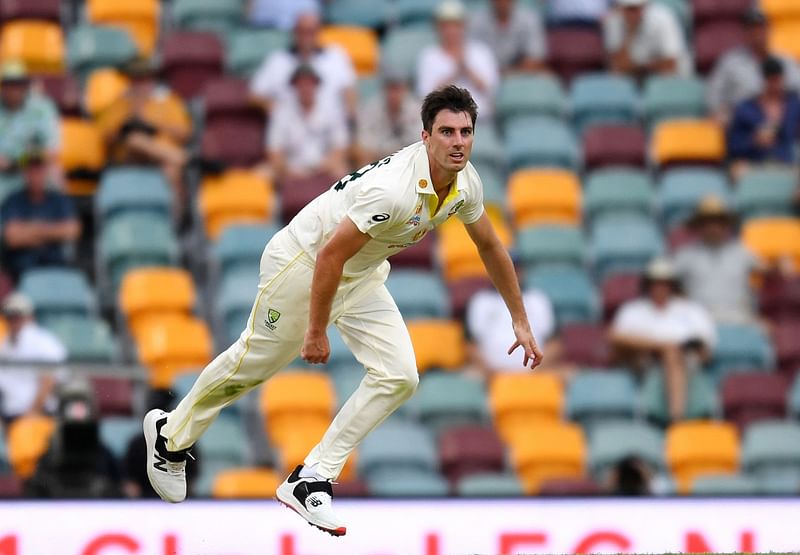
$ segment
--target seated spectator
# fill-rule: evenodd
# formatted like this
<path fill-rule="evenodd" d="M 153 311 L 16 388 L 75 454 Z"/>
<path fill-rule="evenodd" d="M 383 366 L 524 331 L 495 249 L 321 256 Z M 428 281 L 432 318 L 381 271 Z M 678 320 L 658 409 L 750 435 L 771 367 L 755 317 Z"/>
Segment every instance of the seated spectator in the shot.
<path fill-rule="evenodd" d="M 641 297 L 623 304 L 612 322 L 610 336 L 611 343 L 625 362 L 640 370 L 644 369 L 653 362 L 660 363 L 664 371 L 670 417 L 676 421 L 684 416 L 686 406 L 688 371 L 693 370 L 709 359 L 716 340 L 716 330 L 709 314 L 702 305 L 683 297 L 677 272 L 673 265 L 665 259 L 656 259 L 649 264 L 643 278 Z"/>
<path fill-rule="evenodd" d="M 395 68 L 385 68 L 382 77 L 382 92 L 365 104 L 358 117 L 357 146 L 359 165 L 363 166 L 420 140 L 421 134 L 420 112 L 421 102 L 409 91 L 408 78 Z"/>
<path fill-rule="evenodd" d="M 25 66 L 20 62 L 5 62 L 0 69 L 0 152 L 0 172 L 18 173 L 21 161 L 30 149 L 35 149 L 43 151 L 51 178 L 56 179 L 60 175 L 58 160 L 60 144 L 60 131 L 58 110 L 53 102 L 45 96 L 33 90 Z"/>
<path fill-rule="evenodd" d="M 174 190 L 177 210 L 186 204 L 186 192 L 183 175 L 189 157 L 186 147 L 191 138 L 192 128 L 191 119 L 181 98 L 172 92 L 158 80 L 158 68 L 154 61 L 139 58 L 128 65 L 126 71 L 131 83 L 126 93 L 97 115 L 97 123 L 110 148 L 110 159 L 112 163 L 155 164 L 161 168 Z"/>
<path fill-rule="evenodd" d="M 275 107 L 267 133 L 267 157 L 269 168 L 278 183 L 292 178 L 301 178 L 323 174 L 335 180 L 348 172 L 345 154 L 349 142 L 347 128 L 342 113 L 330 105 L 329 98 L 319 93 L 320 79 L 315 70 L 309 65 L 300 65 L 290 77 L 295 94 L 283 98 Z"/>
<path fill-rule="evenodd" d="M 332 108 L 345 111 L 349 121 L 354 121 L 357 108 L 356 73 L 351 61 L 346 52 L 337 45 L 321 46 L 320 41 L 321 22 L 318 14 L 314 11 L 301 13 L 297 18 L 294 26 L 292 44 L 288 49 L 274 52 L 264 60 L 251 79 L 250 88 L 252 95 L 269 110 L 283 96 L 290 96 L 292 91 L 291 80 L 294 71 L 301 65 L 310 65 L 319 77 L 321 94 L 330 97 Z"/>
<path fill-rule="evenodd" d="M 640 78 L 655 74 L 666 74 L 689 75 L 691 71 L 691 60 L 680 23 L 674 13 L 667 7 L 651 0 L 616 0 L 616 6 L 604 22 L 604 40 L 609 59 L 609 66 L 612 71 Z"/>
<path fill-rule="evenodd" d="M 476 40 L 482 42 L 490 47 L 503 71 L 507 72 L 520 71 L 541 71 L 546 69 L 547 48 L 545 28 L 538 14 L 532 10 L 519 4 L 518 0 L 492 0 L 492 7 L 474 12 L 469 22 L 470 36 Z"/>
<path fill-rule="evenodd" d="M 763 63 L 762 73 L 765 83 L 762 94 L 740 103 L 735 110 L 728 128 L 728 153 L 733 163 L 731 170 L 735 177 L 739 175 L 751 164 L 774 162 L 784 164 L 795 163 L 795 154 L 794 145 L 800 131 L 800 99 L 797 94 L 786 90 L 783 64 L 778 58 L 770 57 Z"/>
<path fill-rule="evenodd" d="M 288 31 L 293 27 L 300 14 L 312 11 L 319 12 L 319 0 L 248 0 L 247 5 L 248 22 L 253 26 L 270 27 Z"/>
<path fill-rule="evenodd" d="M 479 113 L 484 120 L 491 120 L 494 109 L 494 98 L 500 78 L 498 67 L 493 54 L 489 47 L 480 42 L 467 40 L 465 33 L 465 24 L 466 10 L 458 0 L 445 0 L 436 10 L 436 20 L 439 43 L 427 47 L 422 51 L 418 62 L 416 83 L 418 96 L 423 97 L 435 89 L 450 84 L 469 89 L 479 108 Z"/>
<path fill-rule="evenodd" d="M 770 51 L 769 40 L 769 25 L 766 17 L 759 9 L 754 9 L 745 16 L 746 34 L 746 43 L 725 53 L 716 63 L 709 77 L 707 87 L 708 104 L 717 119 L 722 123 L 727 124 L 735 107 L 740 103 L 756 96 L 762 92 L 764 85 L 762 74 L 763 63 L 771 56 L 779 59 L 784 69 L 785 83 L 787 90 L 800 93 L 800 68 L 794 60 L 786 56 L 776 55 Z"/>
<path fill-rule="evenodd" d="M 598 25 L 607 11 L 609 6 L 609 0 L 559 0 L 548 3 L 548 12 L 549 18 L 555 25 L 584 25 L 593 27 Z"/>
<path fill-rule="evenodd" d="M 0 207 L 0 220 L 2 224 L 2 235 L 3 257 L 5 268 L 15 281 L 28 269 L 36 267 L 54 265 L 63 265 L 67 263 L 67 247 L 71 247 L 80 235 L 80 226 L 71 200 L 65 193 L 47 188 L 47 172 L 46 159 L 43 153 L 34 151 L 22 160 L 24 188 L 9 195 Z"/>
<path fill-rule="evenodd" d="M 37 325 L 33 318 L 34 308 L 30 300 L 22 293 L 11 293 L 3 303 L 2 311 L 8 326 L 8 335 L 0 344 L 0 358 L 3 362 L 3 366 L 0 370 L 0 399 L 2 419 L 7 424 L 21 416 L 46 413 L 51 413 L 55 408 L 52 396 L 58 377 L 51 366 L 58 366 L 66 360 L 66 350 L 58 339 L 48 331 Z M 31 367 L 32 363 L 41 363 L 41 367 Z M 22 363 L 17 368 L 13 363 Z"/>
<path fill-rule="evenodd" d="M 751 285 L 751 279 L 761 268 L 757 259 L 734 234 L 735 216 L 718 197 L 708 197 L 700 202 L 689 224 L 700 240 L 687 245 L 677 251 L 674 261 L 688 297 L 704 306 L 718 323 L 751 323 L 757 321 L 757 309 L 755 295 Z"/>

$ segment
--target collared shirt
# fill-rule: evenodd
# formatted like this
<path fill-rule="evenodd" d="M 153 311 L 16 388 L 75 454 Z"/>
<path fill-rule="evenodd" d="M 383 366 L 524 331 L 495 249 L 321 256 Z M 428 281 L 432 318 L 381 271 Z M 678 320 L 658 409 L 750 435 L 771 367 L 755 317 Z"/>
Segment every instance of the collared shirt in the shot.
<path fill-rule="evenodd" d="M 278 151 L 284 154 L 288 167 L 294 169 L 315 170 L 333 150 L 344 149 L 348 144 L 348 131 L 342 112 L 332 105 L 328 99 L 319 95 L 311 111 L 307 113 L 303 111 L 296 95 L 285 98 L 276 105 L 267 132 L 267 146 L 269 151 Z"/>
<path fill-rule="evenodd" d="M 358 125 L 358 143 L 360 147 L 371 152 L 378 152 L 380 156 L 388 155 L 419 139 L 422 128 L 420 117 L 421 102 L 409 92 L 404 98 L 398 117 L 392 121 L 386 108 L 386 102 L 384 96 L 380 94 L 368 101 L 359 114 Z"/>
<path fill-rule="evenodd" d="M 500 65 L 505 68 L 516 65 L 524 58 L 543 60 L 547 57 L 546 36 L 545 30 L 541 19 L 537 13 L 517 3 L 512 10 L 510 18 L 507 24 L 501 24 L 490 9 L 478 10 L 470 19 L 470 33 L 473 38 L 486 44 L 491 48 Z"/>
<path fill-rule="evenodd" d="M 658 341 L 683 344 L 693 340 L 700 340 L 709 348 L 713 348 L 717 342 L 716 328 L 709 314 L 702 305 L 690 300 L 679 297 L 672 297 L 664 307 L 657 307 L 647 296 L 627 302 L 621 306 L 612 324 L 612 329 L 616 333 Z"/>
<path fill-rule="evenodd" d="M 275 27 L 284 30 L 290 30 L 294 25 L 298 16 L 308 12 L 319 13 L 319 0 L 254 0 L 251 5 L 248 17 L 249 22 L 253 25 L 271 27 Z"/>
<path fill-rule="evenodd" d="M 763 87 L 763 78 L 761 72 L 761 64 L 749 48 L 743 46 L 735 48 L 723 55 L 715 65 L 708 81 L 707 91 L 708 103 L 712 110 L 717 111 L 725 109 L 732 109 L 741 102 L 760 94 Z M 777 56 L 783 63 L 786 88 L 791 91 L 800 92 L 800 68 L 796 62 L 787 56 Z"/>
<path fill-rule="evenodd" d="M 688 297 L 704 305 L 716 321 L 728 323 L 737 323 L 752 322 L 756 317 L 755 299 L 750 284 L 750 276 L 759 266 L 757 258 L 738 241 L 732 240 L 716 247 L 700 242 L 683 247 L 676 252 L 675 261 Z"/>
<path fill-rule="evenodd" d="M 313 257 L 331 236 L 343 218 L 348 217 L 362 233 L 369 234 L 372 239 L 344 265 L 345 277 L 358 277 L 369 274 L 380 266 L 386 264 L 387 257 L 420 241 L 428 232 L 456 214 L 466 225 L 476 222 L 483 213 L 483 199 L 482 184 L 477 172 L 470 163 L 460 172 L 438 211 L 436 207 L 438 200 L 430 174 L 426 148 L 422 142 L 417 142 L 386 158 L 364 167 L 340 180 L 300 211 L 287 226 L 287 232 L 301 248 Z"/>
<path fill-rule="evenodd" d="M 10 362 L 36 362 L 51 363 L 55 365 L 65 362 L 67 354 L 66 350 L 59 340 L 51 333 L 33 322 L 29 322 L 22 327 L 14 343 L 9 336 L 0 343 L 0 357 Z M 2 402 L 2 415 L 9 417 L 21 415 L 31 409 L 38 393 L 39 386 L 40 372 L 32 368 L 9 366 L 0 367 L 0 402 Z"/>
<path fill-rule="evenodd" d="M 660 60 L 673 59 L 677 61 L 677 74 L 686 76 L 692 73 L 692 62 L 680 24 L 674 13 L 667 7 L 661 4 L 650 2 L 645 7 L 641 22 L 631 43 L 630 54 L 632 61 L 637 65 L 643 67 Z M 618 10 L 613 10 L 604 21 L 604 38 L 606 49 L 609 53 L 617 52 L 623 45 L 627 33 L 626 24 L 622 13 Z"/>
<path fill-rule="evenodd" d="M 18 110 L 9 110 L 0 102 L 0 155 L 13 160 L 19 160 L 34 144 L 47 150 L 57 150 L 60 146 L 60 130 L 58 112 L 53 102 L 48 98 L 32 91 Z"/>

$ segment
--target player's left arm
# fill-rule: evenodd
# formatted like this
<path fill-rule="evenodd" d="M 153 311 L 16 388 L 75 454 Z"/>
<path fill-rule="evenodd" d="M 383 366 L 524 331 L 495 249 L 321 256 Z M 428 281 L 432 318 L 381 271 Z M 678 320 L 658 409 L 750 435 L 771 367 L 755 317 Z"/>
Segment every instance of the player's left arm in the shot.
<path fill-rule="evenodd" d="M 485 211 L 476 222 L 465 225 L 469 235 L 476 247 L 494 285 L 502 297 L 512 317 L 513 329 L 516 339 L 507 352 L 510 354 L 520 346 L 524 349 L 523 366 L 534 368 L 542 363 L 543 355 L 537 344 L 532 332 L 524 306 L 516 273 L 509 254 L 497 236 Z"/>

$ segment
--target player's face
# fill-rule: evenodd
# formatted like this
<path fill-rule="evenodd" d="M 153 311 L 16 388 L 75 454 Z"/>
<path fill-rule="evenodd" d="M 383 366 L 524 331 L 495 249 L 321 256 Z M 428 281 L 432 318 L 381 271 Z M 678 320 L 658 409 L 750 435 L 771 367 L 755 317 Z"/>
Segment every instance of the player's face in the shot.
<path fill-rule="evenodd" d="M 466 112 L 454 112 L 450 110 L 441 110 L 436 116 L 433 122 L 431 133 L 423 130 L 422 137 L 427 149 L 429 161 L 432 166 L 436 166 L 448 173 L 456 173 L 464 168 L 470 157 L 473 144 L 473 125 L 470 115 Z"/>

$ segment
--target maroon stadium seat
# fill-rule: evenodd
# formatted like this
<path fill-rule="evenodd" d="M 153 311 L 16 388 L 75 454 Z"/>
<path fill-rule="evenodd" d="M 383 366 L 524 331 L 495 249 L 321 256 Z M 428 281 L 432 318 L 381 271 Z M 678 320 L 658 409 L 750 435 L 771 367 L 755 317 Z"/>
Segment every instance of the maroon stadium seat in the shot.
<path fill-rule="evenodd" d="M 706 74 L 710 71 L 716 61 L 721 55 L 744 42 L 744 29 L 740 22 L 725 21 L 717 23 L 710 23 L 696 30 L 694 35 L 695 55 L 697 68 L 701 73 Z"/>
<path fill-rule="evenodd" d="M 189 99 L 202 92 L 208 81 L 221 75 L 223 70 L 224 53 L 222 44 L 215 34 L 207 32 L 178 31 L 170 34 L 165 37 L 162 48 L 163 58 L 163 69 L 168 83 L 175 92 L 185 98 Z"/>
<path fill-rule="evenodd" d="M 548 480 L 542 483 L 539 490 L 539 495 L 546 496 L 589 496 L 600 495 L 602 492 L 601 487 L 589 478 L 582 479 L 566 479 Z"/>
<path fill-rule="evenodd" d="M 724 21 L 728 21 L 740 23 L 747 12 L 753 4 L 752 0 L 692 0 L 692 9 L 695 28 L 701 28 L 705 23 Z"/>
<path fill-rule="evenodd" d="M 233 77 L 214 78 L 206 83 L 203 95 L 205 110 L 205 124 L 211 124 L 220 119 L 230 120 L 235 119 L 243 122 L 256 121 L 260 122 L 262 130 L 265 117 L 262 109 L 251 102 L 248 84 L 244 80 Z"/>
<path fill-rule="evenodd" d="M 765 275 L 760 292 L 760 308 L 762 313 L 773 319 L 800 319 L 800 276 L 787 277 L 775 272 Z"/>
<path fill-rule="evenodd" d="M 470 299 L 479 291 L 493 287 L 491 280 L 487 277 L 467 277 L 448 283 L 448 288 L 450 295 L 452 314 L 455 319 L 464 319 Z"/>
<path fill-rule="evenodd" d="M 464 476 L 475 473 L 503 471 L 505 456 L 505 451 L 502 441 L 495 430 L 489 426 L 468 425 L 445 429 L 441 434 L 439 440 L 439 453 L 442 472 L 454 485 Z"/>
<path fill-rule="evenodd" d="M 249 122 L 236 119 L 218 119 L 212 124 L 206 125 L 201 142 L 201 154 L 205 158 L 223 162 L 231 166 L 242 167 L 249 167 L 260 161 L 265 156 L 263 121 L 253 120 Z"/>
<path fill-rule="evenodd" d="M 4 21 L 15 19 L 27 19 L 48 20 L 58 22 L 60 21 L 60 0 L 0 0 L 0 18 Z"/>
<path fill-rule="evenodd" d="M 678 249 L 695 241 L 697 236 L 690 229 L 685 226 L 678 226 L 667 231 L 666 239 L 667 241 L 667 246 L 670 252 L 674 252 Z"/>
<path fill-rule="evenodd" d="M 579 365 L 600 368 L 609 366 L 611 357 L 610 348 L 605 328 L 601 325 L 585 323 L 577 323 L 564 326 L 560 333 L 565 358 L 569 361 Z"/>
<path fill-rule="evenodd" d="M 81 92 L 79 83 L 72 75 L 66 74 L 61 75 L 42 75 L 36 77 L 36 84 L 42 91 L 47 96 L 55 103 L 62 115 L 76 116 L 81 117 Z"/>
<path fill-rule="evenodd" d="M 786 414 L 786 399 L 788 387 L 785 377 L 775 374 L 753 373 L 737 373 L 728 375 L 724 380 L 722 386 L 722 398 L 724 415 L 725 419 L 734 422 L 741 432 L 752 423 L 760 420 L 784 418 Z"/>
<path fill-rule="evenodd" d="M 800 368 L 800 330 L 800 319 L 794 318 L 792 319 L 782 319 L 775 322 L 773 340 L 776 352 L 777 362 L 780 371 L 790 376 Z"/>
<path fill-rule="evenodd" d="M 117 415 L 133 415 L 133 386 L 130 380 L 126 378 L 107 377 L 97 376 L 91 378 L 91 380 L 99 412 L 101 416 Z"/>
<path fill-rule="evenodd" d="M 419 268 L 424 269 L 431 269 L 433 265 L 433 257 L 435 246 L 435 236 L 434 232 L 429 232 L 423 239 L 413 246 L 402 250 L 389 259 L 393 267 Z"/>
<path fill-rule="evenodd" d="M 637 125 L 602 125 L 590 127 L 583 135 L 583 145 L 585 165 L 587 170 L 605 166 L 627 166 L 644 167 L 646 162 L 646 153 L 645 149 L 647 141 L 644 131 Z"/>
<path fill-rule="evenodd" d="M 341 482 L 337 482 L 336 487 L 336 495 L 339 497 L 368 497 L 370 494 L 367 484 L 363 481 L 356 479 L 354 480 L 349 480 Z"/>
<path fill-rule="evenodd" d="M 637 297 L 640 293 L 641 275 L 634 273 L 622 273 L 612 275 L 603 281 L 601 289 L 604 319 L 607 323 L 612 319 L 620 305 Z"/>
<path fill-rule="evenodd" d="M 548 30 L 549 66 L 564 80 L 568 82 L 577 74 L 585 72 L 602 70 L 605 65 L 605 51 L 601 35 L 598 30 L 586 27 L 570 27 L 566 26 Z"/>
<path fill-rule="evenodd" d="M 281 190 L 281 217 L 283 222 L 286 223 L 314 198 L 332 186 L 335 180 L 329 176 L 325 175 L 317 175 L 306 178 L 290 180 L 280 184 Z"/>
<path fill-rule="evenodd" d="M 23 497 L 23 485 L 19 477 L 13 474 L 2 474 L 0 477 L 0 498 L 5 499 Z"/>

